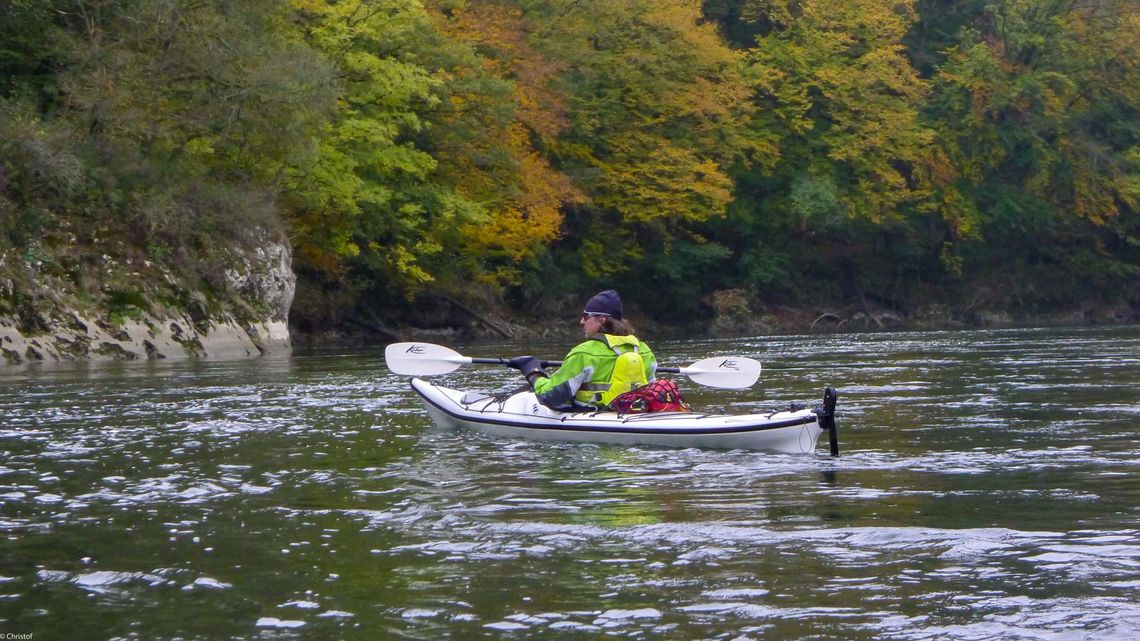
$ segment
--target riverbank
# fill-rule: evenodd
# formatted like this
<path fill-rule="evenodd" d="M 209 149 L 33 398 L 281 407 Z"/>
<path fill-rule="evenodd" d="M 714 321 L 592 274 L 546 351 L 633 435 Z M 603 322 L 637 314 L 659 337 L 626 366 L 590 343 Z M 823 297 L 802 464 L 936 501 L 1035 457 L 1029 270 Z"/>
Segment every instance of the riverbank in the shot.
<path fill-rule="evenodd" d="M 687 325 L 659 323 L 633 309 L 626 315 L 642 337 L 673 338 L 687 336 L 711 336 L 715 337 L 905 331 L 959 330 L 995 328 L 1114 326 L 1140 324 L 1140 311 L 1128 305 L 1090 304 L 1074 308 L 1032 312 L 993 308 L 956 308 L 946 304 L 932 304 L 909 313 L 869 303 L 836 302 L 830 305 L 761 307 L 752 305 L 737 291 L 714 296 L 711 317 L 707 320 Z M 513 317 L 500 310 L 496 313 L 450 317 L 452 325 L 427 327 L 405 324 L 354 323 L 323 332 L 292 331 L 293 344 L 302 348 L 349 347 L 408 340 L 421 340 L 444 343 L 463 343 L 500 340 L 574 339 L 582 335 L 576 315 L 572 309 L 557 317 Z"/>
<path fill-rule="evenodd" d="M 293 348 L 346 348 L 380 345 L 394 341 L 419 340 L 450 344 L 509 340 L 574 342 L 580 335 L 576 307 L 541 316 L 515 314 L 504 307 L 477 310 L 448 298 L 431 313 L 423 313 L 417 318 L 431 320 L 430 324 L 355 318 L 316 332 L 287 322 L 286 316 L 293 289 L 287 258 L 277 253 L 271 261 L 275 268 L 260 267 L 234 272 L 233 291 L 246 290 L 275 311 L 261 316 L 207 318 L 201 310 L 159 315 L 142 312 L 112 320 L 77 313 L 38 315 L 35 323 L 0 323 L 0 366 L 62 361 L 192 359 L 228 360 L 287 353 Z M 1131 305 L 1093 303 L 1050 311 L 1013 309 L 996 305 L 967 306 L 933 303 L 910 311 L 869 300 L 837 301 L 816 305 L 762 305 L 740 290 L 721 290 L 705 300 L 707 317 L 691 324 L 659 323 L 630 304 L 626 315 L 641 336 L 650 340 L 698 336 L 743 336 L 1037 327 L 1140 325 L 1140 311 Z M 251 288 L 250 273 L 262 274 Z"/>

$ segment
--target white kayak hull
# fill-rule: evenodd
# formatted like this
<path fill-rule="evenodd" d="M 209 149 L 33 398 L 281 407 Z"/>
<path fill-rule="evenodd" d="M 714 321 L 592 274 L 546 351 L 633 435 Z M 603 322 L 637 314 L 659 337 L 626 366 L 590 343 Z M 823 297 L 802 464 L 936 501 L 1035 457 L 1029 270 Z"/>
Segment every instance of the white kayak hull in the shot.
<path fill-rule="evenodd" d="M 772 452 L 797 454 L 814 452 L 820 435 L 834 423 L 832 416 L 835 401 L 827 413 L 821 408 L 748 415 L 713 415 L 694 412 L 671 412 L 620 415 L 614 412 L 563 413 L 552 410 L 539 403 L 532 392 L 521 392 L 504 399 L 439 386 L 414 377 L 410 385 L 420 397 L 433 421 L 441 427 L 466 429 L 500 438 L 584 442 L 663 447 L 759 450 Z"/>

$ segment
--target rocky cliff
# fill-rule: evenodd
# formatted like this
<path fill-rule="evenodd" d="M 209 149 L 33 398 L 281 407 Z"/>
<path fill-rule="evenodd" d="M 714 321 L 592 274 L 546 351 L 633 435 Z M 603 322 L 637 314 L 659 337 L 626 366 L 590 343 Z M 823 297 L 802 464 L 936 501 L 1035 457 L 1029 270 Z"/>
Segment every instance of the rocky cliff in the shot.
<path fill-rule="evenodd" d="M 0 366 L 68 360 L 128 360 L 201 358 L 218 359 L 255 357 L 263 354 L 289 352 L 291 345 L 287 321 L 296 285 L 288 243 L 265 236 L 251 247 L 231 249 L 215 281 L 197 292 L 160 265 L 147 265 L 137 272 L 129 304 L 108 305 L 108 299 L 84 301 L 62 283 L 45 278 L 29 292 L 0 291 L 19 303 L 7 305 L 8 312 L 0 312 Z M 154 291 L 153 281 L 165 281 L 166 286 L 180 291 L 183 305 L 154 304 L 141 292 Z"/>

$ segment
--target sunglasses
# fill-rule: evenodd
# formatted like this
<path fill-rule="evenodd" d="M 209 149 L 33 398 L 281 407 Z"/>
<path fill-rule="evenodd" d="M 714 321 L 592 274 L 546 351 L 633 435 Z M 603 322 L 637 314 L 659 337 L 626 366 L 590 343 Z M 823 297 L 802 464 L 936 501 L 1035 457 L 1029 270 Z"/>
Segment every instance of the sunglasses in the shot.
<path fill-rule="evenodd" d="M 592 317 L 608 317 L 609 314 L 593 312 L 583 312 L 581 318 L 582 322 L 583 321 L 587 320 Z"/>

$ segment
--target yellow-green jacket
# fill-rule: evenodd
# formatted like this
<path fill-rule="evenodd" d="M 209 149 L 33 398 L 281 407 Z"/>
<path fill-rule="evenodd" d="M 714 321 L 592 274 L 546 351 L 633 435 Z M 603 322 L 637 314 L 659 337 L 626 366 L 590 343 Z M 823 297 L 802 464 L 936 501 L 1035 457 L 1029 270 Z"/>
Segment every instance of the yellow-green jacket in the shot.
<path fill-rule="evenodd" d="M 650 381 L 654 379 L 657 366 L 656 359 L 647 344 L 631 336 L 597 335 L 574 347 L 566 356 L 561 367 L 548 378 L 537 378 L 533 385 L 539 401 L 551 408 L 561 410 L 594 409 L 606 406 L 601 397 L 608 390 L 619 352 L 633 351 L 635 344 L 644 369 L 645 379 Z"/>

